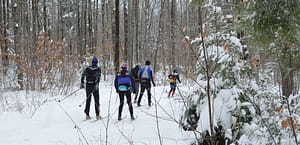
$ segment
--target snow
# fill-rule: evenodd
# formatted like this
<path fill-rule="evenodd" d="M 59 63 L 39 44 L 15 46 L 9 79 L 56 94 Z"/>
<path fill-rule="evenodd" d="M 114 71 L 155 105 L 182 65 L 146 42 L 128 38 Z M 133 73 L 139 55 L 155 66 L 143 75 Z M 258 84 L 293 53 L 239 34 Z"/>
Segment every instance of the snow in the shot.
<path fill-rule="evenodd" d="M 66 18 L 73 17 L 74 13 L 73 15 L 73 12 L 69 12 L 71 13 L 66 14 L 63 16 L 61 17 Z"/>
<path fill-rule="evenodd" d="M 10 92 L 3 95 L 10 102 L 17 100 L 22 103 L 25 109 L 5 111 L 0 113 L 0 137 L 1 144 L 18 145 L 67 145 L 86 144 L 85 137 L 89 145 L 106 144 L 106 136 L 108 144 L 115 145 L 123 144 L 148 145 L 159 145 L 159 134 L 164 145 L 179 145 L 188 144 L 193 140 L 193 136 L 191 132 L 183 131 L 178 124 L 174 120 L 178 121 L 183 111 L 183 103 L 171 98 L 167 98 L 167 92 L 170 86 L 157 86 L 151 89 L 154 97 L 151 101 L 155 104 L 150 107 L 147 106 L 147 96 L 144 94 L 141 104 L 143 105 L 139 108 L 134 103 L 134 113 L 137 117 L 135 121 L 131 121 L 128 109 L 127 104 L 124 104 L 122 116 L 125 118 L 121 121 L 117 121 L 117 112 L 119 101 L 111 82 L 102 82 L 100 85 L 100 116 L 107 116 L 110 111 L 110 117 L 95 122 L 94 102 L 92 101 L 90 112 L 92 119 L 84 121 L 85 116 L 83 112 L 84 106 L 80 107 L 78 106 L 84 99 L 85 93 L 84 88 L 61 102 L 55 101 L 65 96 L 53 96 L 49 93 L 43 94 L 38 94 L 32 93 L 33 95 L 46 100 L 33 114 L 25 112 L 30 110 L 26 102 L 25 97 L 28 100 L 30 93 L 22 92 L 14 93 Z M 188 91 L 188 87 L 180 86 L 183 91 Z M 155 110 L 157 109 L 158 123 L 157 123 Z M 75 125 L 66 114 L 66 113 L 74 120 Z M 49 97 L 40 97 L 44 95 Z M 159 133 L 157 127 L 157 126 L 159 126 Z"/>
<path fill-rule="evenodd" d="M 0 98 L 1 109 L 0 116 L 0 144 L 11 145 L 77 145 L 97 145 L 101 144 L 118 145 L 132 144 L 137 145 L 160 145 L 160 138 L 163 145 L 187 145 L 194 141 L 195 135 L 191 132 L 187 131 L 183 131 L 178 122 L 185 110 L 179 93 L 188 94 L 196 90 L 205 88 L 199 88 L 199 86 L 205 86 L 206 82 L 200 79 L 200 74 L 197 79 L 198 85 L 194 85 L 190 84 L 186 86 L 179 85 L 174 98 L 167 98 L 167 94 L 169 90 L 169 85 L 152 87 L 152 92 L 153 96 L 152 101 L 154 104 L 150 107 L 147 106 L 147 96 L 145 93 L 141 102 L 142 106 L 138 107 L 134 104 L 134 113 L 137 118 L 133 122 L 130 117 L 127 104 L 124 104 L 123 113 L 124 120 L 117 121 L 117 117 L 119 101 L 118 97 L 112 85 L 112 81 L 100 82 L 100 111 L 101 116 L 111 116 L 95 122 L 94 102 L 92 98 L 90 113 L 92 120 L 83 121 L 85 117 L 83 112 L 84 106 L 79 107 L 79 105 L 85 98 L 85 93 L 84 89 L 80 90 L 73 95 L 59 103 L 55 100 L 64 98 L 66 96 L 57 95 L 53 92 L 13 91 L 4 92 Z M 249 106 L 250 113 L 255 115 L 253 105 L 246 102 L 240 103 L 237 102 L 238 95 L 242 90 L 236 86 L 226 89 L 221 89 L 216 95 L 212 97 L 213 115 L 213 119 L 214 125 L 221 123 L 225 130 L 225 136 L 231 139 L 233 136 L 231 128 L 236 121 L 232 114 L 235 108 L 239 106 Z M 242 130 L 243 134 L 237 142 L 242 145 L 254 145 L 269 144 L 271 139 L 269 135 L 266 127 L 255 124 L 260 121 L 255 118 L 251 123 L 244 123 Z M 207 98 L 196 108 L 200 114 L 200 118 L 198 125 L 197 132 L 210 131 Z M 281 138 L 281 144 L 293 144 L 293 139 L 287 136 Z M 268 124 L 274 124 L 280 126 L 281 120 L 279 116 L 269 120 Z M 222 79 L 216 80 L 216 84 L 222 83 Z M 270 93 L 270 90 L 266 90 L 259 93 Z M 250 85 L 254 88 L 259 87 L 254 84 Z M 219 86 L 212 83 L 212 88 Z M 192 97 L 196 102 L 197 96 Z M 285 134 L 290 134 L 287 129 Z M 297 137 L 300 138 L 298 130 Z M 275 137 L 277 143 L 279 139 Z M 79 89 L 75 87 L 73 90 Z M 287 114 L 283 112 L 282 115 Z"/>
<path fill-rule="evenodd" d="M 231 97 L 236 95 L 238 91 L 238 89 L 223 89 L 213 101 L 214 103 L 214 126 L 217 126 L 217 123 L 220 122 L 222 123 L 222 127 L 223 126 L 226 128 L 230 128 L 233 123 L 235 122 L 235 118 L 232 117 L 229 111 L 233 109 L 231 108 L 234 107 L 235 102 L 234 98 L 236 97 Z M 209 124 L 209 120 L 208 122 L 209 115 L 208 106 L 207 102 L 203 105 L 200 106 L 203 107 L 198 110 L 201 110 L 199 124 L 200 122 L 198 130 L 201 132 L 205 131 L 206 130 L 210 131 Z"/>

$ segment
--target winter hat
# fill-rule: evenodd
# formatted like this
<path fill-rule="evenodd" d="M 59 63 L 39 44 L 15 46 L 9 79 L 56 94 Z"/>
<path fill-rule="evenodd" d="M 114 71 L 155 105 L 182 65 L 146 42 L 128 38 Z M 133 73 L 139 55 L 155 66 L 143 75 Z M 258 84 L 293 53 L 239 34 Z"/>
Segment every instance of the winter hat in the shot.
<path fill-rule="evenodd" d="M 136 64 L 135 67 L 136 68 L 140 68 L 142 66 L 140 64 Z"/>
<path fill-rule="evenodd" d="M 126 70 L 128 67 L 127 63 L 123 62 L 120 67 L 122 68 L 120 69 Z"/>
<path fill-rule="evenodd" d="M 148 60 L 146 60 L 145 65 L 150 65 L 150 61 Z"/>
<path fill-rule="evenodd" d="M 98 62 L 97 58 L 95 57 L 93 57 L 92 60 L 92 64 L 97 64 Z"/>

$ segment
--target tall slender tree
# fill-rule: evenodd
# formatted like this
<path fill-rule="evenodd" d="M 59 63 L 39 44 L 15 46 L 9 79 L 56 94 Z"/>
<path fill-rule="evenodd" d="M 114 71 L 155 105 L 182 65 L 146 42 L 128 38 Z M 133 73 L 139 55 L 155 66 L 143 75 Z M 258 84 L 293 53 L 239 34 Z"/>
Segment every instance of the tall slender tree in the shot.
<path fill-rule="evenodd" d="M 7 25 L 7 5 L 8 1 L 3 0 L 2 3 L 2 20 L 1 18 L 2 23 L 1 27 L 2 31 L 2 36 L 4 37 L 0 38 L 3 40 L 1 44 L 2 44 L 1 47 L 2 60 L 3 70 L 3 75 L 6 76 L 7 74 L 7 69 L 9 64 L 8 53 L 8 42 Z"/>
<path fill-rule="evenodd" d="M 135 56 L 136 62 L 139 62 L 140 58 L 139 57 L 140 50 L 139 46 L 140 48 L 139 43 L 139 18 L 140 14 L 139 10 L 140 12 L 139 5 L 139 0 L 135 0 L 134 2 L 135 18 L 134 16 L 135 28 Z"/>
<path fill-rule="evenodd" d="M 20 37 L 21 37 L 19 24 L 22 19 L 21 15 L 22 7 L 21 2 L 19 1 L 13 1 L 12 4 L 13 11 L 12 12 L 13 21 L 14 37 L 14 47 L 17 58 L 18 59 L 20 59 L 21 55 L 22 57 L 23 55 L 22 51 L 23 49 L 20 44 Z M 20 85 L 20 89 L 22 89 L 24 88 L 23 83 L 23 72 L 21 67 L 20 64 L 17 63 L 17 74 L 18 82 L 17 80 L 19 87 Z"/>
<path fill-rule="evenodd" d="M 176 58 L 176 53 L 175 55 L 176 50 L 175 46 L 176 48 L 175 42 L 176 44 L 176 30 L 175 32 L 176 24 L 175 26 L 176 22 L 176 0 L 172 0 L 171 3 L 171 23 L 170 27 L 171 27 L 170 29 L 171 33 L 170 31 L 171 37 L 171 43 L 170 41 L 171 45 L 170 44 L 171 48 L 171 62 L 172 68 L 175 68 L 176 64 L 175 60 Z"/>
<path fill-rule="evenodd" d="M 128 54 L 129 50 L 129 22 L 128 7 L 128 2 L 129 1 L 125 0 L 123 5 L 124 15 L 124 61 L 128 62 L 129 52 Z"/>
<path fill-rule="evenodd" d="M 97 48 L 98 44 L 97 45 L 99 36 L 98 31 L 98 29 L 99 25 L 98 27 L 99 15 L 99 0 L 95 0 L 97 1 L 94 1 L 95 8 L 94 12 L 95 16 L 94 16 L 95 18 L 94 23 L 95 31 L 93 37 L 94 41 L 93 41 L 94 43 L 93 45 L 96 49 L 97 54 L 99 51 Z"/>
<path fill-rule="evenodd" d="M 33 74 L 31 76 L 31 80 L 30 85 L 31 83 L 31 87 L 34 91 L 36 89 L 37 79 L 36 74 L 37 76 L 37 67 L 36 69 L 37 63 L 37 58 L 35 54 L 35 52 L 37 49 L 38 31 L 39 31 L 38 26 L 39 28 L 38 16 L 39 12 L 38 5 L 38 0 L 32 0 L 32 33 L 32 37 L 31 50 L 30 56 L 31 54 L 31 60 L 30 58 L 31 63 L 31 67 Z"/>
<path fill-rule="evenodd" d="M 82 31 L 81 26 L 82 28 L 81 19 L 80 4 L 80 0 L 77 0 L 76 3 L 76 8 L 77 20 L 76 25 L 77 23 L 77 31 L 76 35 L 77 33 L 76 37 L 77 45 L 76 44 L 77 48 L 77 54 L 80 54 L 80 58 L 84 57 L 83 56 L 82 47 L 83 49 L 82 36 Z"/>
<path fill-rule="evenodd" d="M 161 0 L 160 3 L 159 19 L 158 32 L 157 40 L 156 45 L 157 48 L 155 49 L 154 60 L 154 72 L 158 71 L 157 70 L 158 53 L 163 51 L 163 44 L 164 42 L 162 38 L 163 38 L 163 34 L 164 18 L 163 20 L 164 12 L 164 8 L 165 0 Z"/>
<path fill-rule="evenodd" d="M 119 29 L 120 23 L 119 18 L 120 14 L 119 7 L 120 3 L 119 5 L 119 0 L 115 0 L 115 22 L 114 27 L 115 25 L 114 39 L 113 37 L 114 41 L 114 60 L 115 68 L 115 72 L 116 74 L 119 70 L 120 61 L 119 58 L 120 50 L 119 45 L 120 47 L 119 43 L 120 39 L 119 38 Z"/>
<path fill-rule="evenodd" d="M 87 45 L 89 46 L 87 46 L 90 51 L 91 54 L 94 55 L 95 55 L 95 49 L 93 45 L 94 44 L 93 41 L 94 40 L 93 33 L 93 27 L 92 18 L 93 20 L 92 13 L 92 0 L 88 0 L 87 7 L 88 11 L 87 9 L 87 18 L 88 16 L 87 27 L 88 33 L 86 38 L 87 40 Z"/>

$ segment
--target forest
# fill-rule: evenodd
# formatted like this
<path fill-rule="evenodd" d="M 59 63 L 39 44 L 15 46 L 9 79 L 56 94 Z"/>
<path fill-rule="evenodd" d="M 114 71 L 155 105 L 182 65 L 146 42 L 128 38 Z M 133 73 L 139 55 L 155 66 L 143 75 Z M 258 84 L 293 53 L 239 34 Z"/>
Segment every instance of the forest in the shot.
<path fill-rule="evenodd" d="M 166 76 L 174 69 L 178 70 L 183 79 L 183 85 L 190 87 L 185 94 L 179 94 L 184 103 L 184 111 L 180 119 L 179 126 L 185 131 L 194 132 L 192 145 L 255 144 L 278 145 L 300 145 L 300 104 L 300 36 L 300 0 L 294 0 L 125 0 L 1 0 L 0 5 L 0 71 L 1 93 L 0 98 L 1 112 L 9 112 L 6 93 L 13 93 L 19 91 L 30 91 L 43 92 L 55 89 L 57 94 L 68 95 L 74 87 L 79 87 L 81 71 L 90 63 L 92 57 L 97 57 L 102 70 L 101 79 L 108 82 L 119 71 L 121 62 L 127 62 L 130 69 L 137 64 L 144 65 L 145 60 L 149 60 L 153 68 L 156 84 L 161 86 L 167 85 Z M 207 122 L 207 128 L 199 128 L 200 120 Z M 43 104 L 33 99 L 32 103 L 38 106 Z M 218 104 L 222 104 L 227 109 L 219 108 Z M 227 111 L 218 117 L 222 109 Z"/>

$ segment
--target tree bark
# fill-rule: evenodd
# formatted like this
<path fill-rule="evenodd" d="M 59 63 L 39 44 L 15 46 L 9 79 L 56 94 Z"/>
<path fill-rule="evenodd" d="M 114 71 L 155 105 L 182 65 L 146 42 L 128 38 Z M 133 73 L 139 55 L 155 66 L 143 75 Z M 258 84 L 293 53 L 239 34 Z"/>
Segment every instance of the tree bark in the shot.
<path fill-rule="evenodd" d="M 98 49 L 98 44 L 97 46 L 99 36 L 98 33 L 98 21 L 99 13 L 98 15 L 99 5 L 99 1 L 97 0 L 95 2 L 95 12 L 94 10 L 95 16 L 94 25 L 95 31 L 93 37 L 93 46 L 94 46 L 96 50 L 96 54 L 98 54 L 99 50 Z"/>
<path fill-rule="evenodd" d="M 293 93 L 294 87 L 294 72 L 292 68 L 292 64 L 291 55 L 290 48 L 285 47 L 283 53 L 283 57 L 281 59 L 281 64 L 282 62 L 280 69 L 281 76 L 282 82 L 282 86 L 281 84 L 282 90 L 282 95 L 287 98 Z"/>
<path fill-rule="evenodd" d="M 2 37 L 3 42 L 1 43 L 2 45 L 1 50 L 2 58 L 3 72 L 3 76 L 6 76 L 7 75 L 7 71 L 9 63 L 8 54 L 8 35 L 6 29 L 7 31 L 7 7 L 6 2 L 9 2 L 4 0 L 2 2 L 2 15 L 3 13 L 2 22 L 2 31 L 3 39 Z"/>
<path fill-rule="evenodd" d="M 22 6 L 20 1 L 13 1 L 12 3 L 12 7 L 13 9 L 12 14 L 14 25 L 13 24 L 14 34 L 14 47 L 17 58 L 16 56 L 17 68 L 17 70 L 16 71 L 18 80 L 17 80 L 19 87 L 20 90 L 24 89 L 23 80 L 23 72 L 21 67 L 20 61 L 17 60 L 18 59 L 23 56 L 22 52 L 22 48 L 20 44 L 20 28 L 19 26 L 20 20 L 22 21 L 21 13 L 22 9 L 20 6 Z"/>
<path fill-rule="evenodd" d="M 92 15 L 92 1 L 90 0 L 88 0 L 87 8 L 88 14 L 87 13 L 88 20 L 87 24 L 89 25 L 87 26 L 88 32 L 87 37 L 86 40 L 87 38 L 88 49 L 91 55 L 95 56 L 96 52 L 94 47 L 93 44 L 93 30 Z"/>
<path fill-rule="evenodd" d="M 158 52 L 163 51 L 163 46 L 162 48 L 163 42 L 163 30 L 164 22 L 163 18 L 164 14 L 163 12 L 164 8 L 165 0 L 161 0 L 160 7 L 159 21 L 158 30 L 157 42 L 156 44 L 157 48 L 155 49 L 154 60 L 154 72 L 157 72 L 158 65 L 157 61 L 158 57 Z"/>
<path fill-rule="evenodd" d="M 175 62 L 176 56 L 175 51 L 176 53 L 176 47 L 175 49 L 176 45 L 175 46 L 176 38 L 175 27 L 176 23 L 176 0 L 172 0 L 171 3 L 171 23 L 170 27 L 171 33 L 170 31 L 171 35 L 171 68 L 174 69 L 176 65 L 176 60 Z"/>
<path fill-rule="evenodd" d="M 119 19 L 119 13 L 120 15 L 119 8 L 119 0 L 115 0 L 115 25 L 114 40 L 114 55 L 115 53 L 114 57 L 115 71 L 116 74 L 119 70 L 120 63 L 119 56 L 120 51 L 119 46 L 119 24 L 120 26 Z"/>
<path fill-rule="evenodd" d="M 129 54 L 128 56 L 129 48 L 129 23 L 128 8 L 128 2 L 126 1 L 125 0 L 123 6 L 125 7 L 123 8 L 124 12 L 124 57 L 123 55 L 124 61 L 128 62 L 128 60 Z"/>
<path fill-rule="evenodd" d="M 35 90 L 36 89 L 36 85 L 40 83 L 37 82 L 37 67 L 36 69 L 37 63 L 37 55 L 36 57 L 35 53 L 37 49 L 38 31 L 39 31 L 38 26 L 39 28 L 38 17 L 39 12 L 38 9 L 38 0 L 32 0 L 32 40 L 33 40 L 31 44 L 32 44 L 31 51 L 31 68 L 33 73 L 31 77 L 32 77 L 32 82 L 30 83 L 31 85 L 31 89 Z"/>
<path fill-rule="evenodd" d="M 82 43 L 83 45 L 82 40 L 82 35 L 81 26 L 82 28 L 81 24 L 81 20 L 80 5 L 80 0 L 78 0 L 76 1 L 77 9 L 77 33 L 76 37 L 77 43 L 77 54 L 79 54 L 79 58 L 81 58 L 81 63 L 83 60 L 83 51 L 82 53 L 83 48 Z"/>
<path fill-rule="evenodd" d="M 134 2 L 135 6 L 134 5 L 135 9 L 134 7 L 135 11 L 135 54 L 136 62 L 139 62 L 140 58 L 139 57 L 139 52 L 140 54 L 139 49 L 140 51 L 139 44 L 139 13 L 140 15 L 139 10 L 139 0 L 135 0 L 135 4 Z"/>
<path fill-rule="evenodd" d="M 87 35 L 88 37 L 87 32 L 87 1 L 85 0 L 83 1 L 82 2 L 82 12 L 81 19 L 82 17 L 81 31 L 83 35 L 82 39 L 84 40 L 82 40 L 83 46 L 83 55 L 86 55 L 87 49 Z"/>

